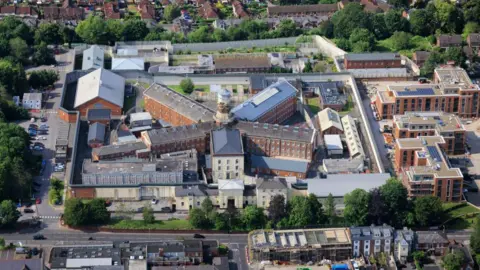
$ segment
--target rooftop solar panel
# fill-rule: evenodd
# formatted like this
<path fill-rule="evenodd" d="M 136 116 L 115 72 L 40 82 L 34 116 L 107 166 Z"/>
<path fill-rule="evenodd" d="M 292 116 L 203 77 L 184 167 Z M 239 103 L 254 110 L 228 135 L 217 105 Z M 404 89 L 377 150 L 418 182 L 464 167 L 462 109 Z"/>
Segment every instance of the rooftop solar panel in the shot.
<path fill-rule="evenodd" d="M 414 90 L 402 91 L 396 93 L 400 96 L 413 96 L 430 95 L 434 95 L 435 93 L 433 89 L 431 88 L 419 88 Z"/>
<path fill-rule="evenodd" d="M 437 161 L 438 162 L 442 161 L 441 156 L 438 150 L 435 146 L 427 146 L 427 149 L 431 157 Z"/>

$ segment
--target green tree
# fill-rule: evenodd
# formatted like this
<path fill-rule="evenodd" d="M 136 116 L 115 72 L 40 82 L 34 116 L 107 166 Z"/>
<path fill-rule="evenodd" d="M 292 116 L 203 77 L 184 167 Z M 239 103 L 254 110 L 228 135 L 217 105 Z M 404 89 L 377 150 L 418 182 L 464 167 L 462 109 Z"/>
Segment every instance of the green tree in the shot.
<path fill-rule="evenodd" d="M 287 216 L 286 209 L 286 205 L 285 198 L 283 195 L 277 194 L 271 200 L 269 205 L 267 209 L 268 215 L 269 220 L 272 221 L 273 224 L 277 224 L 279 221 Z"/>
<path fill-rule="evenodd" d="M 0 228 L 9 228 L 13 226 L 17 221 L 21 215 L 16 206 L 14 202 L 10 200 L 5 200 L 0 203 Z"/>
<path fill-rule="evenodd" d="M 321 62 L 317 62 L 314 66 L 313 68 L 313 72 L 322 72 L 322 73 L 326 71 L 327 67 L 326 67 L 325 63 Z"/>
<path fill-rule="evenodd" d="M 194 228 L 205 229 L 210 229 L 211 225 L 210 221 L 207 218 L 205 213 L 202 209 L 198 208 L 194 208 L 190 210 L 189 215 L 189 220 L 191 224 Z"/>
<path fill-rule="evenodd" d="M 210 36 L 211 36 L 211 32 L 208 26 L 200 26 L 200 27 L 193 31 L 188 34 L 188 40 L 193 43 L 202 43 L 209 42 L 211 41 Z"/>
<path fill-rule="evenodd" d="M 189 78 L 185 78 L 187 79 L 183 79 L 180 83 L 180 88 L 187 94 L 189 94 L 193 92 L 195 87 L 191 79 Z"/>
<path fill-rule="evenodd" d="M 214 226 L 216 230 L 225 231 L 230 231 L 231 229 L 229 222 L 229 218 L 227 214 L 223 213 L 218 213 L 220 214 L 215 215 L 215 224 Z"/>
<path fill-rule="evenodd" d="M 13 63 L 12 61 L 5 59 L 0 59 L 0 85 L 4 86 L 7 93 L 12 96 L 16 95 L 21 96 L 28 88 L 25 72 L 22 65 L 18 63 Z"/>
<path fill-rule="evenodd" d="M 305 73 L 309 73 L 313 71 L 313 69 L 312 62 L 310 60 L 306 60 L 308 61 L 306 62 L 302 72 Z"/>
<path fill-rule="evenodd" d="M 31 87 L 35 89 L 39 89 L 41 90 L 48 87 L 53 86 L 56 81 L 58 81 L 59 77 L 58 73 L 56 71 L 52 70 L 37 70 L 39 71 L 34 71 L 29 74 L 28 82 Z"/>
<path fill-rule="evenodd" d="M 480 216 L 477 216 L 474 223 L 474 230 L 470 237 L 470 246 L 471 250 L 475 253 L 480 254 Z"/>
<path fill-rule="evenodd" d="M 440 64 L 445 62 L 444 57 L 441 53 L 437 52 L 433 52 L 432 51 L 421 69 L 421 74 L 422 76 L 431 77 L 434 71 L 434 69 Z"/>
<path fill-rule="evenodd" d="M 445 52 L 445 60 L 448 61 L 454 61 L 456 65 L 462 66 L 464 65 L 466 60 L 466 56 L 462 48 L 460 47 L 449 47 Z"/>
<path fill-rule="evenodd" d="M 282 20 L 275 31 L 278 32 L 278 37 L 288 37 L 297 36 L 301 34 L 301 30 L 298 28 L 296 26 L 294 21 L 289 19 L 284 19 L 286 20 Z"/>
<path fill-rule="evenodd" d="M 409 1 L 407 0 L 389 0 L 386 2 L 391 5 L 398 8 L 404 8 L 409 6 Z"/>
<path fill-rule="evenodd" d="M 155 218 L 152 206 L 148 204 L 143 208 L 143 220 L 145 224 L 151 224 L 155 222 Z"/>
<path fill-rule="evenodd" d="M 413 258 L 415 262 L 421 265 L 423 265 L 424 261 L 426 260 L 426 256 L 424 252 L 422 251 L 416 251 L 412 253 Z"/>
<path fill-rule="evenodd" d="M 0 248 L 4 248 L 5 246 L 5 239 L 2 237 L 0 237 Z"/>
<path fill-rule="evenodd" d="M 392 34 L 397 31 L 409 31 L 409 23 L 407 19 L 402 16 L 402 11 L 393 9 L 392 9 L 385 13 L 385 23 L 387 28 L 390 33 L 391 34 Z"/>
<path fill-rule="evenodd" d="M 351 45 L 348 39 L 342 38 L 340 38 L 336 40 L 336 43 L 337 47 L 338 47 L 343 50 L 348 51 L 351 49 Z"/>
<path fill-rule="evenodd" d="M 173 21 L 173 20 L 181 15 L 179 7 L 178 7 L 175 5 L 168 5 L 164 10 L 164 15 L 163 15 L 165 20 L 169 22 Z"/>
<path fill-rule="evenodd" d="M 440 25 L 440 29 L 445 33 L 461 33 L 464 25 L 464 21 L 463 14 L 460 9 L 450 2 L 439 0 L 434 0 L 433 2 L 435 6 L 436 10 L 436 17 L 438 20 Z"/>
<path fill-rule="evenodd" d="M 389 38 L 391 39 L 392 47 L 395 51 L 398 51 L 408 49 L 410 45 L 410 41 L 412 37 L 413 36 L 409 33 L 403 32 L 396 32 Z"/>
<path fill-rule="evenodd" d="M 428 12 L 424 9 L 417 9 L 412 11 L 409 15 L 409 19 L 411 32 L 415 35 L 426 36 L 430 35 L 434 33 L 435 27 L 434 23 L 435 23 L 433 16 Z"/>
<path fill-rule="evenodd" d="M 464 255 L 462 251 L 457 251 L 448 254 L 442 258 L 442 265 L 445 270 L 461 270 L 463 265 L 464 259 Z"/>
<path fill-rule="evenodd" d="M 325 202 L 325 214 L 329 220 L 330 224 L 333 224 L 335 220 L 336 216 L 335 205 L 335 201 L 333 196 L 330 192 Z"/>
<path fill-rule="evenodd" d="M 345 221 L 349 224 L 353 226 L 361 226 L 366 225 L 368 214 L 368 209 L 370 197 L 369 193 L 362 189 L 356 189 L 351 192 L 345 195 L 344 198 L 345 205 L 344 214 Z"/>
<path fill-rule="evenodd" d="M 61 33 L 62 41 L 65 43 L 67 43 L 69 48 L 70 48 L 75 39 L 78 38 L 73 27 L 65 26 L 63 26 L 60 31 Z"/>
<path fill-rule="evenodd" d="M 480 0 L 469 0 L 471 1 L 466 1 L 463 6 L 464 15 L 465 21 L 473 21 L 479 23 L 480 23 L 480 17 L 477 15 L 480 14 Z"/>
<path fill-rule="evenodd" d="M 287 204 L 287 212 L 289 213 L 288 220 L 288 227 L 303 227 L 311 225 L 317 225 L 326 223 L 326 218 L 323 212 L 323 206 L 318 200 L 315 195 L 312 194 L 307 197 L 303 197 L 297 196 L 292 198 Z"/>
<path fill-rule="evenodd" d="M 467 38 L 469 34 L 473 33 L 477 33 L 480 32 L 480 25 L 476 22 L 470 22 L 466 23 L 463 30 L 462 36 L 465 40 Z"/>
<path fill-rule="evenodd" d="M 218 28 L 213 31 L 212 38 L 215 42 L 218 42 L 227 41 L 228 39 L 226 32 L 223 30 Z"/>
<path fill-rule="evenodd" d="M 85 42 L 89 44 L 107 44 L 108 38 L 109 33 L 107 28 L 104 19 L 98 16 L 90 15 L 85 20 L 81 21 L 75 29 L 75 31 L 80 38 Z"/>
<path fill-rule="evenodd" d="M 134 31 L 134 25 L 133 25 L 128 21 L 124 24 L 121 20 L 113 19 L 108 19 L 105 23 L 106 25 L 106 29 L 108 33 L 107 37 L 108 41 L 109 44 L 113 44 L 118 41 L 122 40 L 123 36 L 124 38 L 124 33 L 128 35 L 128 39 L 125 37 L 126 40 L 131 40 L 132 36 L 136 35 L 131 33 Z M 126 30 L 126 26 L 130 24 L 128 31 Z M 141 35 L 145 34 L 142 32 Z M 145 31 L 143 28 L 142 31 Z M 147 31 L 148 33 L 148 28 Z"/>
<path fill-rule="evenodd" d="M 443 216 L 444 212 L 442 205 L 442 201 L 438 197 L 434 196 L 426 196 L 415 199 L 414 203 L 414 207 L 415 219 L 417 221 L 418 225 L 424 227 L 437 225 L 443 220 Z"/>
<path fill-rule="evenodd" d="M 371 17 L 372 23 L 372 29 L 374 34 L 376 38 L 380 40 L 388 38 L 390 35 L 390 33 L 386 25 L 384 13 L 376 13 Z"/>
<path fill-rule="evenodd" d="M 89 219 L 89 213 L 88 208 L 80 199 L 76 198 L 72 198 L 67 200 L 66 199 L 64 210 L 63 218 L 65 225 L 76 226 L 86 225 Z"/>
<path fill-rule="evenodd" d="M 87 223 L 90 224 L 105 224 L 109 222 L 110 220 L 110 213 L 106 207 L 106 201 L 103 199 L 99 198 L 95 198 L 89 202 L 87 206 L 88 212 L 88 219 Z"/>
<path fill-rule="evenodd" d="M 332 20 L 334 31 L 334 36 L 338 38 L 349 38 L 354 29 L 359 28 L 370 29 L 371 25 L 369 17 L 363 10 L 363 6 L 358 3 L 350 3 L 345 6 L 345 8 L 338 11 L 332 16 Z"/>
<path fill-rule="evenodd" d="M 375 39 L 374 35 L 369 31 L 370 30 L 357 28 L 353 30 L 350 36 L 349 40 L 352 45 L 352 50 L 355 52 L 369 52 L 373 50 L 375 43 Z M 364 44 L 360 47 L 361 46 L 355 46 L 359 43 L 360 43 Z"/>
<path fill-rule="evenodd" d="M 10 49 L 12 53 L 12 56 L 16 58 L 19 62 L 26 63 L 27 63 L 29 54 L 29 49 L 27 43 L 22 39 L 18 37 L 17 37 L 15 38 L 14 38 L 9 41 Z"/>
<path fill-rule="evenodd" d="M 43 65 L 49 65 L 56 64 L 55 56 L 54 55 L 53 50 L 49 49 L 46 43 L 43 42 L 35 46 L 34 54 L 33 54 L 32 58 L 32 62 L 36 65 L 38 66 Z"/>
<path fill-rule="evenodd" d="M 149 32 L 149 31 L 144 21 L 135 19 L 136 20 L 128 20 L 124 23 L 123 36 L 125 41 L 132 41 L 143 40 Z"/>
<path fill-rule="evenodd" d="M 387 216 L 386 220 L 390 220 L 389 224 L 395 227 L 402 227 L 407 215 L 408 210 L 409 206 L 408 199 L 408 193 L 406 189 L 398 179 L 394 178 L 389 178 L 385 184 L 380 187 L 380 191 L 384 199 L 385 203 Z"/>
<path fill-rule="evenodd" d="M 58 44 L 61 42 L 62 38 L 61 29 L 59 24 L 57 23 L 41 23 L 35 31 L 34 37 L 37 44 L 39 44 L 43 42 L 47 44 Z"/>
<path fill-rule="evenodd" d="M 266 218 L 263 212 L 263 208 L 258 207 L 253 205 L 247 205 L 243 210 L 241 217 L 241 219 L 246 229 L 250 231 L 251 230 L 265 228 L 266 222 Z"/>

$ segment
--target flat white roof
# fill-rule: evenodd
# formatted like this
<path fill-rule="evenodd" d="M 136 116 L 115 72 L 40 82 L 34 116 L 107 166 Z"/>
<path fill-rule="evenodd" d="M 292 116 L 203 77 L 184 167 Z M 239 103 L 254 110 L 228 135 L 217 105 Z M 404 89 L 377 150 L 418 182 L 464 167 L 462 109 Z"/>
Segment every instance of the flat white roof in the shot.
<path fill-rule="evenodd" d="M 328 134 L 330 135 L 324 135 L 324 138 L 325 144 L 328 150 L 343 150 L 343 147 L 340 135 L 332 135 Z"/>
<path fill-rule="evenodd" d="M 68 258 L 66 261 L 66 268 L 79 268 L 93 266 L 111 266 L 112 264 L 112 258 Z"/>

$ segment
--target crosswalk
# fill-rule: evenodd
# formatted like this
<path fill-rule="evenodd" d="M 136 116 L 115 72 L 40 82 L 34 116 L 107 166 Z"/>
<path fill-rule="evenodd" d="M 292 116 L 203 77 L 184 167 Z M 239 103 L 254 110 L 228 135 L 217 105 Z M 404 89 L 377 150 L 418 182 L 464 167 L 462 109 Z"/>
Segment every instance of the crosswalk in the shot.
<path fill-rule="evenodd" d="M 38 216 L 38 218 L 43 219 L 60 219 L 60 215 L 56 216 Z"/>

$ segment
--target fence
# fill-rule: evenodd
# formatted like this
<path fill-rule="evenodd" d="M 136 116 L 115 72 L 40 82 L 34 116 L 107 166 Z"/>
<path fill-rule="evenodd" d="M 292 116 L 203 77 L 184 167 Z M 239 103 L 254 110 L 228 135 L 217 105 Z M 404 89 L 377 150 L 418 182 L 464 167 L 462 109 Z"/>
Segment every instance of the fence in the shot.
<path fill-rule="evenodd" d="M 287 44 L 294 45 L 297 37 L 291 37 L 287 38 L 271 39 L 258 40 L 240 41 L 228 42 L 206 43 L 197 43 L 175 44 L 172 45 L 173 49 L 173 54 L 181 50 L 182 51 L 201 52 L 216 51 L 225 50 L 229 48 L 246 48 L 261 47 L 278 46 Z"/>
<path fill-rule="evenodd" d="M 327 39 L 317 35 L 313 36 L 313 41 L 321 52 L 331 58 L 335 58 L 339 56 L 342 56 L 346 54 L 346 52 L 336 46 L 334 43 Z"/>

